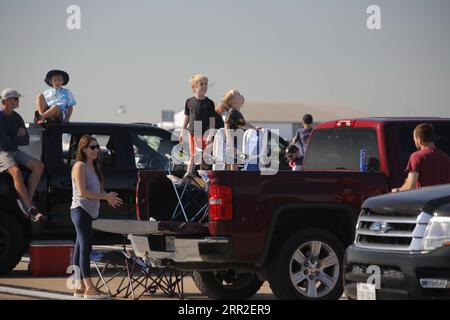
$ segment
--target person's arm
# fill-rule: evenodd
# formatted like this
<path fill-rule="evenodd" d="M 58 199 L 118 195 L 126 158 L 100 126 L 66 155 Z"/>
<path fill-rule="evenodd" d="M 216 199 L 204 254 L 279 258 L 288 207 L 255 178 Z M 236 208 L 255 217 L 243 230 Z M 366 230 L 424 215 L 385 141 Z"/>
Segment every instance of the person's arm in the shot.
<path fill-rule="evenodd" d="M 419 172 L 421 172 L 420 168 L 420 164 L 421 162 L 417 154 L 418 153 L 413 153 L 410 157 L 407 164 L 406 171 L 408 174 L 407 178 L 404 183 L 400 188 L 396 188 L 392 189 L 392 192 L 398 192 L 410 190 L 414 189 L 417 187 L 417 183 L 419 178 Z"/>
<path fill-rule="evenodd" d="M 212 142 L 213 140 L 213 136 L 215 129 L 215 117 L 210 117 L 209 120 L 209 133 L 207 139 L 206 137 L 206 141 L 208 144 Z"/>
<path fill-rule="evenodd" d="M 86 176 L 87 172 L 85 166 L 81 165 L 79 162 L 74 165 L 73 169 L 73 174 L 75 182 L 80 194 L 80 197 L 85 199 L 92 200 L 107 200 L 106 194 L 94 192 L 87 190 L 86 185 Z"/>
<path fill-rule="evenodd" d="M 300 130 L 298 129 L 292 141 L 292 144 L 296 144 L 298 140 L 299 141 L 300 139 Z"/>
<path fill-rule="evenodd" d="M 15 149 L 15 145 L 12 143 L 10 138 L 6 133 L 6 132 L 2 116 L 0 113 L 0 148 L 4 150 L 13 150 Z"/>
<path fill-rule="evenodd" d="M 71 91 L 67 89 L 67 93 L 68 97 L 67 101 L 67 105 L 72 107 L 76 105 L 77 103 L 73 94 Z"/>
<path fill-rule="evenodd" d="M 15 136 L 11 137 L 11 142 L 17 146 L 25 146 L 29 144 L 29 135 L 24 122 L 22 118 L 17 114 L 16 113 L 15 122 L 16 120 Z"/>
<path fill-rule="evenodd" d="M 415 172 L 409 172 L 407 177 L 404 183 L 400 188 L 396 188 L 392 189 L 392 192 L 399 192 L 411 190 L 416 189 L 418 180 L 419 178 L 419 173 Z"/>
<path fill-rule="evenodd" d="M 206 138 L 206 143 L 208 144 L 212 142 L 213 140 L 214 135 L 216 126 L 215 121 L 216 123 L 216 116 L 215 105 L 213 101 L 210 101 L 209 112 L 208 117 L 209 115 L 209 127 L 206 129 L 210 131 L 209 132 L 208 136 Z"/>
<path fill-rule="evenodd" d="M 86 174 L 87 172 L 85 167 L 79 162 L 74 165 L 73 169 L 73 173 L 74 179 L 80 194 L 80 197 L 85 199 L 92 200 L 103 200 L 108 202 L 114 208 L 119 206 L 122 204 L 122 200 L 118 196 L 118 194 L 114 192 L 106 193 L 100 193 L 94 192 L 87 190 L 86 185 Z"/>
<path fill-rule="evenodd" d="M 69 106 L 67 114 L 65 121 L 68 122 L 69 122 L 71 116 L 73 112 L 73 106 Z"/>
<path fill-rule="evenodd" d="M 182 142 L 183 142 L 183 137 L 185 133 L 185 132 L 187 129 L 189 122 L 189 115 L 185 115 L 185 116 L 182 129 L 180 133 L 180 137 L 179 141 Z"/>
<path fill-rule="evenodd" d="M 188 106 L 189 100 L 190 99 L 188 99 L 185 104 L 185 112 L 184 110 L 185 117 L 183 123 L 182 129 L 180 133 L 180 137 L 179 139 L 180 143 L 183 142 L 183 137 L 187 128 L 189 124 L 190 118 L 190 111 Z"/>

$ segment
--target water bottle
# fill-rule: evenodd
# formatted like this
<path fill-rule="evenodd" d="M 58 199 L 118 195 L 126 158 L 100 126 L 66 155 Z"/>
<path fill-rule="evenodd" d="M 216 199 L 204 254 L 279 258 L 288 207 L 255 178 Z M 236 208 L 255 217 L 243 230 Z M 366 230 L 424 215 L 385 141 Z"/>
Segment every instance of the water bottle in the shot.
<path fill-rule="evenodd" d="M 367 150 L 363 147 L 361 147 L 360 152 L 360 171 L 362 172 L 366 172 L 367 170 Z"/>

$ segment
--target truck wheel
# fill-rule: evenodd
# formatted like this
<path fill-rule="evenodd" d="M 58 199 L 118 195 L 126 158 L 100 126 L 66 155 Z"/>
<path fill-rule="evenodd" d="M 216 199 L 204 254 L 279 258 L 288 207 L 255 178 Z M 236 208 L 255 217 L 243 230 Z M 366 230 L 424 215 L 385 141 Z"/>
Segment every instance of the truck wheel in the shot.
<path fill-rule="evenodd" d="M 20 261 L 25 250 L 26 239 L 24 230 L 19 221 L 8 214 L 0 211 L 0 275 L 3 275 L 13 270 Z"/>
<path fill-rule="evenodd" d="M 268 278 L 272 291 L 278 299 L 289 300 L 295 299 L 306 300 L 336 300 L 340 298 L 343 292 L 343 282 L 342 278 L 344 247 L 340 240 L 328 231 L 317 229 L 306 229 L 298 232 L 289 237 L 282 245 L 278 253 L 274 255 L 268 265 Z"/>
<path fill-rule="evenodd" d="M 227 273 L 226 271 L 220 272 L 194 272 L 192 277 L 198 289 L 205 295 L 212 299 L 220 300 L 241 299 L 247 299 L 253 296 L 259 290 L 263 283 L 255 274 L 247 273 L 249 274 L 241 274 Z"/>

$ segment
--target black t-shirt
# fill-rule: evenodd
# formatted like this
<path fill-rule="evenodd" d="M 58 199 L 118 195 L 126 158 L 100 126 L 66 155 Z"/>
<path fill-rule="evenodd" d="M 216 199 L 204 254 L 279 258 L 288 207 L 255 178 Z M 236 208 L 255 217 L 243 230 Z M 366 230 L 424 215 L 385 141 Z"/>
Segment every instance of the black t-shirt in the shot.
<path fill-rule="evenodd" d="M 220 114 L 216 112 L 215 119 L 215 126 L 217 130 L 223 128 L 224 128 L 224 122 L 221 114 Z"/>
<path fill-rule="evenodd" d="M 206 97 L 202 100 L 200 100 L 195 97 L 190 97 L 192 98 L 187 99 L 185 106 L 185 115 L 189 116 L 189 122 L 188 129 L 190 133 L 194 133 L 194 121 L 201 121 L 202 125 L 202 134 L 204 134 L 206 130 L 210 129 L 209 126 L 209 118 L 216 118 L 215 106 L 213 101 Z"/>
<path fill-rule="evenodd" d="M 229 124 L 230 128 L 231 129 L 235 130 L 241 128 L 243 128 L 246 124 L 246 122 L 242 114 L 239 110 L 235 109 L 231 109 L 228 113 L 228 114 L 225 120 L 225 123 Z"/>

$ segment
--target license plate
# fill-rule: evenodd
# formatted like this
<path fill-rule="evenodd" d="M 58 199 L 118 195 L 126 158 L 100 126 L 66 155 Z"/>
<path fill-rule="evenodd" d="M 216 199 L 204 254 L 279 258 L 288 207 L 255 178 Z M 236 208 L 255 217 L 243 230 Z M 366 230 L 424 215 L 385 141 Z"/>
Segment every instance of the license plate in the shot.
<path fill-rule="evenodd" d="M 376 300 L 376 285 L 374 284 L 361 283 L 357 283 L 357 300 Z"/>

